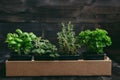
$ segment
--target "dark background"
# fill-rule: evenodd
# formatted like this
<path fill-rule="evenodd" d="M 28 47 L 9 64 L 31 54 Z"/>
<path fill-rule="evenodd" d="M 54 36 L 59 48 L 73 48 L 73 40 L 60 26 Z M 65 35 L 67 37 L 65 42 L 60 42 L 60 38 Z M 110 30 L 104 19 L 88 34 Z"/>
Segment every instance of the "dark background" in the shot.
<path fill-rule="evenodd" d="M 61 30 L 61 22 L 66 22 L 71 21 L 74 25 L 75 31 L 77 36 L 79 32 L 86 29 L 91 29 L 98 27 L 106 29 L 109 33 L 109 35 L 112 39 L 113 44 L 112 45 L 111 47 L 107 48 L 107 52 L 112 56 L 113 60 L 116 60 L 118 63 L 120 59 L 120 44 L 120 33 L 119 35 L 120 29 L 120 0 L 0 0 L 0 54 L 1 56 L 9 52 L 6 44 L 5 43 L 5 39 L 8 32 L 13 32 L 18 28 L 22 29 L 24 31 L 30 32 L 34 32 L 37 36 L 41 36 L 48 39 L 53 43 L 57 45 L 57 37 L 56 33 Z"/>
<path fill-rule="evenodd" d="M 112 60 L 114 62 L 120 63 L 120 0 L 0 0 L 0 79 L 4 72 L 4 60 L 3 62 L 4 55 L 8 53 L 9 51 L 5 42 L 6 36 L 8 32 L 13 32 L 18 28 L 22 29 L 24 31 L 30 32 L 34 32 L 37 36 L 41 36 L 48 39 L 53 43 L 57 45 L 57 37 L 56 33 L 61 30 L 61 22 L 66 22 L 71 21 L 74 25 L 74 29 L 77 36 L 80 31 L 88 29 L 93 29 L 97 27 L 102 28 L 108 31 L 113 43 L 112 46 L 106 48 L 106 51 L 108 55 Z M 112 74 L 113 72 L 112 79 L 100 77 L 59 77 L 48 77 L 36 78 L 38 77 L 32 78 L 20 78 L 20 80 L 32 80 L 49 79 L 53 80 L 57 79 L 74 80 L 80 79 L 87 80 L 120 80 L 120 78 L 118 78 L 120 74 L 120 66 L 116 65 L 117 64 L 113 63 L 113 67 Z M 13 80 L 18 80 L 18 78 L 3 78 L 2 80 Z"/>

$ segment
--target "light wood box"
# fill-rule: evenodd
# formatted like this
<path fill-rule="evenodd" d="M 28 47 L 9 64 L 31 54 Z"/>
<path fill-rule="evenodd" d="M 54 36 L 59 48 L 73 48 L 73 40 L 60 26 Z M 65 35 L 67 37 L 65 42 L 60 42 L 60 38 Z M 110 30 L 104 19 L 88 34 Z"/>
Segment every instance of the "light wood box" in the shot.
<path fill-rule="evenodd" d="M 111 68 L 112 63 L 110 59 L 108 58 L 104 60 L 67 60 L 69 61 L 65 60 L 57 61 L 58 60 L 52 61 L 6 61 L 6 76 L 110 76 L 111 74 L 112 66 Z"/>

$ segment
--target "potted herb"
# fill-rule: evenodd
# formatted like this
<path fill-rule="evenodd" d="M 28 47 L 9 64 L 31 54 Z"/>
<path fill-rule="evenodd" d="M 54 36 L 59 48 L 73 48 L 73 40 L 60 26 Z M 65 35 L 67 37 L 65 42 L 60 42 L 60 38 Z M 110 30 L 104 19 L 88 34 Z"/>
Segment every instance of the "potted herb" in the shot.
<path fill-rule="evenodd" d="M 59 51 L 61 52 L 59 57 L 57 53 L 56 55 L 57 48 L 47 40 L 40 37 L 33 37 L 35 38 L 33 43 L 32 50 L 32 51 L 34 55 L 34 59 L 36 60 L 30 61 L 7 61 L 5 62 L 6 66 L 6 76 L 72 76 L 70 75 L 75 76 L 98 76 L 102 74 L 102 75 L 106 75 L 110 76 L 111 74 L 111 60 L 108 59 L 99 61 L 97 60 L 93 61 L 89 60 L 90 61 L 83 60 L 76 60 L 78 59 L 80 58 L 78 52 L 77 48 L 79 47 L 76 41 L 77 41 L 75 37 L 75 33 L 73 31 L 73 27 L 70 21 L 66 27 L 64 23 L 63 26 L 62 31 L 58 33 L 58 37 L 60 49 Z M 52 59 L 58 59 L 54 61 L 49 61 Z M 102 71 L 103 69 L 103 64 L 104 66 L 104 71 Z M 75 60 L 72 59 L 77 59 Z M 35 61 L 38 60 L 40 61 Z M 105 42 L 107 42 L 106 40 Z M 48 67 L 49 65 L 49 69 Z M 89 69 L 88 67 L 89 65 Z M 91 64 L 93 65 L 90 65 Z"/>
<path fill-rule="evenodd" d="M 56 34 L 59 36 L 57 37 L 59 42 L 59 53 L 60 51 L 59 55 L 60 53 L 59 59 L 63 59 L 64 61 L 64 59 L 68 60 L 69 59 L 70 60 L 75 59 L 79 59 L 80 58 L 78 52 L 78 46 L 80 46 L 76 43 L 77 41 L 74 30 L 73 31 L 73 26 L 70 21 L 69 23 L 68 21 L 68 24 L 62 23 L 62 30 Z"/>
<path fill-rule="evenodd" d="M 96 28 L 98 29 L 91 31 L 92 30 L 87 30 L 80 32 L 79 37 L 79 43 L 81 46 L 85 46 L 86 50 L 87 51 L 83 53 L 83 58 L 86 59 L 92 59 L 90 60 L 94 59 L 92 60 L 97 59 L 99 60 L 104 59 L 104 50 L 103 52 L 104 47 L 110 46 L 112 43 L 111 39 L 108 35 L 108 32 L 105 30 Z"/>
<path fill-rule="evenodd" d="M 33 48 L 32 52 L 34 55 L 34 59 L 37 60 L 51 60 L 55 59 L 58 55 L 56 52 L 57 50 L 56 46 L 49 42 L 51 41 L 43 39 L 40 37 L 39 37 L 35 39 L 34 42 L 34 50 Z"/>
<path fill-rule="evenodd" d="M 31 59 L 31 56 L 29 55 L 31 51 L 31 50 L 33 47 L 33 42 L 36 38 L 36 35 L 31 32 L 30 33 L 24 32 L 19 29 L 16 29 L 15 33 L 8 33 L 7 35 L 6 42 L 8 45 L 8 46 L 12 51 L 13 52 L 9 55 L 11 55 L 10 60 L 25 60 L 23 59 L 27 60 Z"/>

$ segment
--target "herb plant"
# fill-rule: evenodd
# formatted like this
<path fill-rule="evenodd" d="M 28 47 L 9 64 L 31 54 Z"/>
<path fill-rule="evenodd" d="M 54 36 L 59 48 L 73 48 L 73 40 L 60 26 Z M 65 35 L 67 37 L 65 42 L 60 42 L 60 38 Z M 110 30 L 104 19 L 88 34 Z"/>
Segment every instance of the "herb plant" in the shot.
<path fill-rule="evenodd" d="M 112 43 L 111 38 L 108 36 L 108 32 L 106 30 L 100 29 L 97 28 L 97 29 L 93 31 L 89 30 L 82 31 L 79 35 L 79 42 L 81 46 L 85 46 L 87 50 L 87 52 L 94 52 L 100 54 L 104 53 L 103 52 L 103 48 L 111 45 Z"/>
<path fill-rule="evenodd" d="M 76 41 L 75 33 L 73 29 L 73 24 L 72 26 L 71 22 L 68 22 L 68 24 L 62 23 L 62 31 L 57 33 L 59 42 L 59 49 L 61 53 L 66 53 L 63 55 L 77 55 L 78 51 L 77 49 L 78 45 L 76 43 L 77 39 Z"/>
<path fill-rule="evenodd" d="M 16 53 L 20 55 L 23 54 L 29 54 L 31 50 L 33 47 L 33 42 L 36 38 L 36 35 L 31 32 L 29 33 L 21 31 L 20 29 L 16 29 L 15 33 L 9 33 L 7 34 L 6 43 L 7 43 L 9 48 L 11 49 Z"/>
<path fill-rule="evenodd" d="M 39 37 L 35 40 L 34 41 L 35 45 L 34 43 L 34 49 L 31 51 L 37 55 L 44 56 L 48 56 L 55 57 L 59 55 L 56 53 L 57 49 L 55 45 L 51 44 L 49 40 L 41 39 L 43 38 Z"/>

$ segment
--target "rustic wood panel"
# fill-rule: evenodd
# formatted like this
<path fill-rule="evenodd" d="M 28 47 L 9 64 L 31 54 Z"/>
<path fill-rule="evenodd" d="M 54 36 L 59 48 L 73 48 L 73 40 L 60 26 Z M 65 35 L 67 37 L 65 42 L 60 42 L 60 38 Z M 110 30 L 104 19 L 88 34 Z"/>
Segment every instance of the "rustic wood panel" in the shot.
<path fill-rule="evenodd" d="M 94 23 L 101 22 L 113 22 L 120 21 L 119 19 L 120 17 L 120 2 L 117 0 L 109 0 L 105 1 L 101 0 L 43 0 L 45 1 L 39 0 L 23 0 L 13 1 L 1 0 L 0 3 L 0 21 L 3 22 L 56 22 L 67 21 L 71 20 L 71 21 L 79 23 L 80 22 L 90 22 Z"/>

